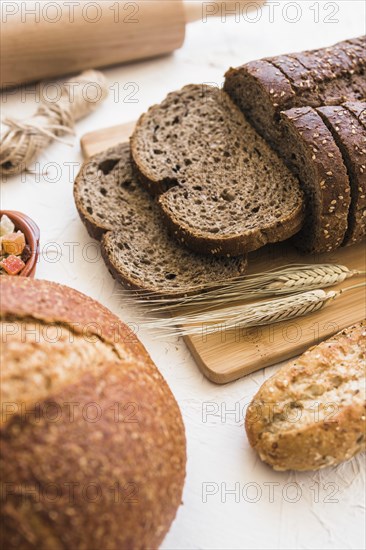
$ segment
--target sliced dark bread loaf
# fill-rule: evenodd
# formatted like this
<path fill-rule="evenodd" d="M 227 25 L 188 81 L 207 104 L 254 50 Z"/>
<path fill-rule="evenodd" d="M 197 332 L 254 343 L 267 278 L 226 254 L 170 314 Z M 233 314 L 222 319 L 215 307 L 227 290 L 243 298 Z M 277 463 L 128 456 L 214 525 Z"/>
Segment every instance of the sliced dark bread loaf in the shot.
<path fill-rule="evenodd" d="M 343 242 L 348 225 L 348 214 L 350 202 L 350 184 L 346 168 L 343 161 L 342 155 L 331 133 L 316 110 L 310 107 L 301 107 L 290 109 L 280 114 L 286 143 L 288 148 L 286 152 L 291 161 L 291 165 L 302 183 L 306 198 L 306 217 L 302 229 L 294 238 L 297 247 L 306 252 L 319 253 L 333 250 L 339 247 Z"/>
<path fill-rule="evenodd" d="M 167 223 L 181 242 L 198 252 L 217 255 L 223 254 L 238 255 L 257 249 L 267 243 L 285 240 L 300 230 L 303 220 L 303 196 L 298 181 L 268 144 L 261 138 L 226 94 L 217 88 L 201 85 L 190 85 L 170 94 L 161 104 L 153 106 L 139 120 L 131 140 L 132 157 L 142 183 L 154 194 L 160 194 L 159 203 Z"/>
<path fill-rule="evenodd" d="M 331 132 L 337 145 L 342 153 L 343 157 L 348 173 L 351 186 L 351 203 L 348 218 L 348 227 L 343 244 L 345 245 L 357 242 L 363 239 L 366 233 L 366 130 L 359 121 L 356 115 L 344 106 L 329 106 L 316 109 Z M 366 102 L 360 102 L 359 107 L 360 111 L 366 108 Z"/>
<path fill-rule="evenodd" d="M 106 263 L 114 277 L 127 287 L 172 296 L 184 295 L 210 284 L 234 278 L 244 273 L 247 263 L 245 257 L 233 259 L 227 258 L 212 258 L 196 254 L 182 247 L 170 238 L 162 221 L 159 207 L 146 191 L 142 189 L 133 175 L 128 144 L 123 144 L 95 156 L 85 163 L 76 179 L 74 189 L 75 202 L 82 220 L 91 236 L 101 241 L 102 253 Z"/>
<path fill-rule="evenodd" d="M 247 116 L 255 127 L 282 155 L 286 155 L 286 145 L 283 141 L 281 128 L 278 124 L 281 111 L 300 106 L 309 106 L 338 105 L 346 101 L 358 101 L 366 97 L 366 87 L 365 68 L 366 64 L 365 49 L 365 36 L 341 42 L 332 47 L 264 59 L 248 63 L 235 69 L 230 69 L 226 74 L 224 89 Z"/>

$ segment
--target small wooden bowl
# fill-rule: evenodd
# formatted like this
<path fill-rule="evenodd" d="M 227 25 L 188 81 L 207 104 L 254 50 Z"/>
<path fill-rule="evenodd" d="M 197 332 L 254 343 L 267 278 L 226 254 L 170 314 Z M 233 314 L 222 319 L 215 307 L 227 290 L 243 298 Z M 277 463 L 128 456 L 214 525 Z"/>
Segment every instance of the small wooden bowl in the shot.
<path fill-rule="evenodd" d="M 40 230 L 36 223 L 26 215 L 20 212 L 1 210 L 0 213 L 0 219 L 2 215 L 7 215 L 12 222 L 14 223 L 16 232 L 18 230 L 24 233 L 26 244 L 31 248 L 31 256 L 22 271 L 17 276 L 29 277 L 34 278 L 39 254 L 39 250 Z"/>

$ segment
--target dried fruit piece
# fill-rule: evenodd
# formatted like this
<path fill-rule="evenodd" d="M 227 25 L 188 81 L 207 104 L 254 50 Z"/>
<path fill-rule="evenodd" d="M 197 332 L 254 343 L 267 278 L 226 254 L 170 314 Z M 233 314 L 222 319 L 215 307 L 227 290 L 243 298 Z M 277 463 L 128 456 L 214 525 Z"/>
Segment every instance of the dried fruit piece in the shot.
<path fill-rule="evenodd" d="M 8 275 L 16 275 L 25 267 L 25 263 L 18 257 L 14 255 L 11 255 L 6 258 L 0 262 L 0 267 L 3 268 Z"/>
<path fill-rule="evenodd" d="M 2 237 L 2 247 L 3 253 L 10 254 L 18 256 L 23 252 L 25 245 L 25 238 L 22 232 L 18 231 L 17 233 L 8 234 Z"/>
<path fill-rule="evenodd" d="M 7 215 L 4 214 L 1 218 L 0 225 L 0 235 L 1 237 L 5 235 L 13 233 L 15 229 L 15 225 L 14 224 Z"/>
<path fill-rule="evenodd" d="M 31 249 L 29 245 L 26 245 L 21 255 L 21 259 L 22 259 L 24 263 L 27 263 L 30 258 L 31 258 L 32 254 L 32 253 Z"/>

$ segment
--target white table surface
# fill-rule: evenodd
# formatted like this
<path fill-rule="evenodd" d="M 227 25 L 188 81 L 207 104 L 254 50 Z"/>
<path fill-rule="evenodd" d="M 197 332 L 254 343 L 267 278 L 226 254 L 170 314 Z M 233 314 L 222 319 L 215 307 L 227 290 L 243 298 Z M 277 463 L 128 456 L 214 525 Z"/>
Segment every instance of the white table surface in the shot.
<path fill-rule="evenodd" d="M 364 455 L 338 467 L 314 473 L 276 473 L 261 462 L 250 448 L 243 427 L 243 417 L 246 406 L 263 381 L 276 371 L 276 367 L 268 368 L 226 386 L 217 386 L 205 379 L 198 369 L 183 341 L 172 338 L 153 339 L 149 333 L 138 331 L 139 336 L 170 385 L 180 405 L 185 421 L 188 446 L 188 465 L 183 504 L 171 529 L 163 544 L 162 549 L 319 549 L 359 549 L 365 546 L 365 478 Z M 77 125 L 77 137 L 89 131 L 136 119 L 150 104 L 162 100 L 167 92 L 192 82 L 213 82 L 221 85 L 226 68 L 264 56 L 324 46 L 365 33 L 365 1 L 346 1 L 333 2 L 281 2 L 274 6 L 274 22 L 269 22 L 269 7 L 264 7 L 257 23 L 228 19 L 194 23 L 189 26 L 184 47 L 173 55 L 156 60 L 105 70 L 114 91 L 100 109 Z M 36 276 L 69 285 L 97 299 L 126 321 L 133 323 L 134 310 L 125 307 L 119 295 L 119 286 L 113 281 L 100 257 L 93 261 L 98 250 L 97 245 L 91 241 L 78 216 L 72 197 L 73 176 L 82 160 L 77 138 L 72 148 L 62 144 L 53 144 L 39 160 L 38 176 L 15 177 L 2 184 L 1 207 L 27 212 L 40 225 L 42 254 Z M 2 116 L 24 117 L 36 108 L 31 96 L 27 101 L 18 93 L 4 94 L 1 99 Z M 320 21 L 314 22 L 313 5 L 319 5 Z M 127 95 L 136 89 L 135 103 L 127 102 Z M 299 21 L 291 23 L 285 19 L 295 19 L 297 9 Z M 336 10 L 331 22 L 323 21 Z M 69 254 L 73 242 L 74 258 Z M 114 95 L 119 87 L 119 98 Z M 234 489 L 236 493 L 225 493 Z"/>

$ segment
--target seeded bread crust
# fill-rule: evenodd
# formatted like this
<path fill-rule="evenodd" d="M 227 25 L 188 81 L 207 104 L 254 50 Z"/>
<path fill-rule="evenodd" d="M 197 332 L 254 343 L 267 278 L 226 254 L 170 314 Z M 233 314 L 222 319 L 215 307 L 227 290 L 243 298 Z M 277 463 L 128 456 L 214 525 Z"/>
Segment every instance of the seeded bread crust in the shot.
<path fill-rule="evenodd" d="M 256 129 L 284 156 L 287 150 L 283 148 L 283 137 L 278 123 L 281 111 L 300 106 L 309 106 L 338 105 L 347 101 L 359 101 L 366 97 L 366 87 L 365 68 L 366 64 L 365 47 L 365 36 L 344 41 L 327 48 L 268 58 L 259 61 L 248 63 L 235 69 L 231 68 L 226 74 L 224 89 L 247 116 Z"/>
<path fill-rule="evenodd" d="M 362 38 L 351 39 L 320 50 L 308 51 L 269 58 L 268 61 L 280 69 L 290 82 L 297 95 L 302 96 L 302 104 L 312 106 L 327 104 L 338 104 L 344 102 L 350 97 L 360 100 L 364 95 L 366 85 L 364 81 L 365 57 L 365 49 L 366 43 L 362 44 Z"/>
<path fill-rule="evenodd" d="M 309 107 L 293 108 L 281 114 L 281 121 L 286 132 L 286 141 L 288 145 L 288 156 L 291 156 L 291 164 L 295 172 L 299 177 L 305 192 L 307 209 L 305 221 L 302 229 L 294 238 L 295 245 L 304 252 L 320 253 L 334 250 L 342 244 L 348 225 L 348 214 L 350 202 L 350 184 L 346 168 L 340 151 L 336 144 L 332 135 L 317 112 Z"/>
<path fill-rule="evenodd" d="M 310 349 L 298 359 L 283 367 L 273 376 L 262 385 L 248 408 L 245 421 L 246 432 L 251 445 L 258 453 L 261 459 L 277 470 L 315 470 L 336 465 L 351 458 L 365 449 L 366 409 L 365 380 L 366 350 L 366 327 L 364 322 L 339 333 L 321 344 Z"/>
<path fill-rule="evenodd" d="M 190 85 L 170 94 L 161 104 L 153 106 L 139 120 L 131 140 L 132 157 L 141 182 L 151 193 L 159 195 L 159 203 L 167 224 L 179 242 L 198 252 L 215 255 L 227 254 L 234 256 L 254 250 L 268 243 L 285 240 L 300 229 L 303 219 L 303 197 L 297 180 L 263 139 L 258 135 L 225 93 L 215 88 L 203 85 Z"/>
<path fill-rule="evenodd" d="M 351 186 L 351 203 L 348 216 L 348 226 L 343 245 L 349 245 L 360 241 L 366 236 L 366 131 L 355 114 L 344 106 L 329 106 L 316 109 L 331 132 L 337 145 L 342 153 L 349 177 Z M 360 102 L 359 109 L 360 112 L 366 108 L 366 102 Z"/>
<path fill-rule="evenodd" d="M 365 101 L 360 101 L 358 102 L 347 102 L 343 104 L 343 107 L 347 108 L 348 110 L 356 116 L 360 124 L 366 129 L 366 114 Z"/>
<path fill-rule="evenodd" d="M 18 277 L 2 277 L 0 281 L 2 345 L 1 376 L 2 415 L 0 455 L 2 481 L 7 489 L 1 493 L 2 516 L 0 538 L 2 548 L 29 550 L 39 548 L 43 550 L 71 548 L 86 550 L 97 547 L 118 550 L 122 548 L 157 548 L 167 532 L 181 501 L 186 459 L 184 427 L 179 409 L 167 385 L 141 344 L 125 325 L 100 304 L 72 289 L 53 283 Z"/>
<path fill-rule="evenodd" d="M 212 258 L 194 253 L 176 243 L 169 235 L 164 225 L 160 210 L 156 202 L 139 184 L 133 173 L 130 161 L 129 144 L 121 144 L 89 159 L 84 165 L 75 181 L 74 192 L 75 202 L 80 216 L 90 235 L 101 241 L 102 256 L 112 275 L 126 287 L 169 296 L 185 295 L 202 288 L 206 285 L 232 279 L 244 273 L 247 266 L 247 258 Z"/>

